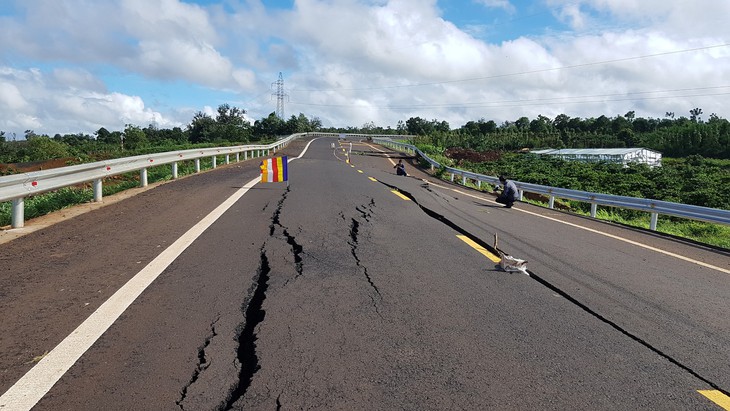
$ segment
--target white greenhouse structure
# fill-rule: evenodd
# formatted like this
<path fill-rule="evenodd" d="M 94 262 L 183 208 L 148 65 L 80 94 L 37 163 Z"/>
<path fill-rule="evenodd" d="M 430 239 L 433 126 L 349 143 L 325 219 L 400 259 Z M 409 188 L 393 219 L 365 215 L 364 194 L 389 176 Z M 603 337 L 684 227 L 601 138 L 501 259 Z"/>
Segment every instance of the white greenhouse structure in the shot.
<path fill-rule="evenodd" d="M 531 151 L 532 154 L 555 156 L 567 160 L 590 162 L 606 162 L 622 164 L 625 166 L 631 163 L 637 163 L 646 164 L 652 167 L 661 166 L 661 160 L 662 154 L 656 151 L 644 148 L 598 148 L 596 149 L 548 149 Z"/>

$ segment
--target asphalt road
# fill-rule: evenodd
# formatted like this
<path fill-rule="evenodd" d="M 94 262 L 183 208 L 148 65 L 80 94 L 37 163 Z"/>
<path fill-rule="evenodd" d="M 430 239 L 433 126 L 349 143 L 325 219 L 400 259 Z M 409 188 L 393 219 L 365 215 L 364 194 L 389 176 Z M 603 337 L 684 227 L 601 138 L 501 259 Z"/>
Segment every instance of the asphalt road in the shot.
<path fill-rule="evenodd" d="M 315 139 L 302 157 L 289 163 L 289 183 L 256 184 L 175 257 L 148 286 L 35 404 L 37 410 L 403 409 L 408 410 L 479 409 L 721 410 L 730 387 L 730 254 L 691 243 L 523 204 L 504 210 L 490 196 L 439 181 L 409 165 L 407 177 L 397 176 L 384 148 L 355 141 L 348 157 L 349 142 Z M 154 264 L 186 233 L 258 175 L 258 160 L 250 160 L 172 182 L 0 245 L 0 392 L 6 392 L 29 371 L 41 369 L 59 352 L 54 350 L 126 283 Z M 507 273 L 461 238 L 489 248 L 497 233 L 501 250 L 528 261 L 529 274 Z M 283 150 L 291 158 L 300 155 L 306 142 L 298 141 Z M 2 395 L 0 410 L 22 409 Z"/>

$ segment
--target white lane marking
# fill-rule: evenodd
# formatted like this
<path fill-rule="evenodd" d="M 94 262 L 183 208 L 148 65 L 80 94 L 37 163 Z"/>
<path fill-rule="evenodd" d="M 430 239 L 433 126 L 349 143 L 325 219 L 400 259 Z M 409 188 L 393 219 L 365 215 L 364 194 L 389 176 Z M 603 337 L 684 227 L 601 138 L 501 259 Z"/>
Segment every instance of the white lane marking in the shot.
<path fill-rule="evenodd" d="M 367 143 L 364 145 L 366 145 L 372 148 L 381 152 L 386 152 L 386 150 L 382 150 L 377 147 Z M 392 163 L 391 164 L 395 166 L 396 163 L 389 157 L 387 157 L 388 161 Z"/>
<path fill-rule="evenodd" d="M 526 210 L 512 207 L 512 210 L 518 211 L 549 220 L 601 235 L 630 244 L 682 260 L 725 273 L 730 275 L 730 269 L 726 269 L 687 257 L 667 251 L 651 246 L 611 234 L 602 232 L 597 230 L 543 215 Z M 439 185 L 429 181 L 429 184 L 439 188 L 446 189 L 456 192 L 463 195 L 497 204 L 496 202 L 491 200 L 452 188 Z"/>
<path fill-rule="evenodd" d="M 101 336 L 162 272 L 207 229 L 249 190 L 259 182 L 261 177 L 259 176 L 246 184 L 189 230 L 154 259 L 107 300 L 80 325 L 22 377 L 0 397 L 0 409 L 7 411 L 31 410 L 43 397 L 76 362 Z M 288 160 L 290 162 L 303 156 L 314 139 L 305 146 L 299 156 Z"/>
<path fill-rule="evenodd" d="M 318 137 L 309 141 L 299 156 L 289 160 L 288 162 L 289 162 L 295 159 L 298 159 L 304 156 L 310 145 L 316 140 L 320 139 L 322 137 Z"/>
<path fill-rule="evenodd" d="M 0 397 L 0 410 L 30 410 L 93 344 L 121 315 L 142 292 L 187 248 L 208 228 L 251 188 L 261 180 L 259 176 L 245 185 L 184 234 L 124 285 L 38 363 Z"/>

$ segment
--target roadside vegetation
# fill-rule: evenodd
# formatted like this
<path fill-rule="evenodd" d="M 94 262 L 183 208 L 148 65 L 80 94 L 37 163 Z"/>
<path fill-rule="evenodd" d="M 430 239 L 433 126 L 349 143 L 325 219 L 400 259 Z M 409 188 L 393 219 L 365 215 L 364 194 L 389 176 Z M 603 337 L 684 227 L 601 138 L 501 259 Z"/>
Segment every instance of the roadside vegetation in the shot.
<path fill-rule="evenodd" d="M 541 115 L 532 120 L 526 117 L 500 124 L 490 120 L 469 121 L 458 129 L 452 129 L 447 122 L 414 117 L 399 122 L 396 128 L 380 127 L 371 122 L 359 127 L 324 128 L 318 118 L 307 118 L 303 113 L 285 120 L 273 114 L 249 124 L 245 117 L 246 110 L 222 104 L 214 117 L 199 111 L 185 128 L 160 129 L 152 125 L 144 127 L 129 124 L 117 132 L 101 128 L 93 134 L 39 135 L 29 129 L 21 140 L 0 130 L 0 176 L 34 170 L 136 155 L 196 148 L 271 142 L 281 136 L 310 131 L 387 135 L 406 134 L 418 136 L 412 143 L 442 164 L 488 175 L 505 174 L 515 180 L 570 189 L 661 200 L 730 210 L 730 126 L 730 122 L 712 113 L 705 122 L 700 108 L 689 110 L 689 118 L 667 112 L 665 118 L 639 118 L 632 112 L 613 117 L 575 118 L 562 114 L 552 119 Z M 643 165 L 620 166 L 606 163 L 590 164 L 529 155 L 530 149 L 549 148 L 611 148 L 615 147 L 643 147 L 663 152 L 663 165 L 653 169 Z M 659 231 L 730 249 L 730 227 L 661 216 L 658 226 Z M 25 202 L 25 218 L 31 219 L 71 205 L 91 201 L 93 195 L 89 184 L 28 198 Z M 599 218 L 639 227 L 649 227 L 649 215 L 637 211 L 599 208 Z M 138 185 L 139 173 L 129 173 L 104 180 L 104 197 Z M 161 166 L 149 169 L 148 179 L 150 183 L 171 179 L 170 166 Z M 559 207 L 577 213 L 588 214 L 591 205 L 560 200 Z M 0 226 L 10 225 L 10 202 L 0 203 Z M 184 175 L 194 172 L 193 162 L 181 162 L 177 173 Z M 210 168 L 210 159 L 202 159 L 202 169 Z M 533 198 L 527 201 L 540 202 L 547 199 Z"/>

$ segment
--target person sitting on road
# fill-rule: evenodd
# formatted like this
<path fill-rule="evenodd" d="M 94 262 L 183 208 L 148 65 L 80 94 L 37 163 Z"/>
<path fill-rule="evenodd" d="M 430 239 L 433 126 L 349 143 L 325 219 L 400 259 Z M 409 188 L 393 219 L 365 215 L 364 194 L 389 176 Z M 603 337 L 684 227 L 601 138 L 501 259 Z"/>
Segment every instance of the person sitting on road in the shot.
<path fill-rule="evenodd" d="M 514 203 L 519 197 L 518 191 L 516 186 L 513 181 L 507 180 L 504 175 L 499 175 L 499 181 L 503 184 L 504 188 L 501 193 L 496 200 L 498 203 L 505 204 L 504 207 L 507 208 L 511 208 Z"/>
<path fill-rule="evenodd" d="M 393 167 L 396 169 L 396 174 L 406 176 L 407 174 L 405 170 L 405 166 L 402 159 L 398 160 L 400 161 Z"/>

